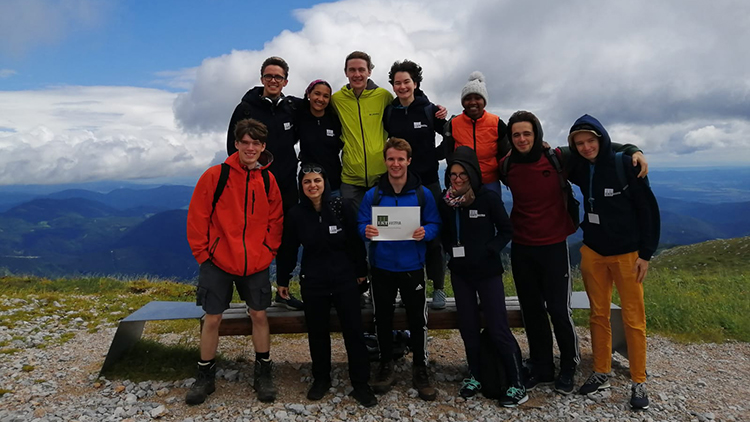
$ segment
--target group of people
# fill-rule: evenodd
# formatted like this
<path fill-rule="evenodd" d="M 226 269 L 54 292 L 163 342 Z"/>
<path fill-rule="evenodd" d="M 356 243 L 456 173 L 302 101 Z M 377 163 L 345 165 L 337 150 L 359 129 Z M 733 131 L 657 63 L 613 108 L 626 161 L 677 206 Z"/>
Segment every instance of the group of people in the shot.
<path fill-rule="evenodd" d="M 461 93 L 462 113 L 449 119 L 445 108 L 431 103 L 421 88 L 422 68 L 409 60 L 393 63 L 388 76 L 396 97 L 370 80 L 373 64 L 368 54 L 357 50 L 346 57 L 344 70 L 349 83 L 334 93 L 328 81 L 311 81 L 302 99 L 281 94 L 290 76 L 288 64 L 279 57 L 269 57 L 261 66 L 261 86 L 248 90 L 229 121 L 226 163 L 207 169 L 196 185 L 188 213 L 188 240 L 200 268 L 196 299 L 205 311 L 196 381 L 185 398 L 188 404 L 201 404 L 215 389 L 215 357 L 222 314 L 229 306 L 235 285 L 252 321 L 255 353 L 254 387 L 261 402 L 275 401 L 267 310 L 273 298 L 268 266 L 277 259 L 277 302 L 293 302 L 288 286 L 302 245 L 299 279 L 311 355 L 313 381 L 306 397 L 320 401 L 331 388 L 330 308 L 336 308 L 347 353 L 353 398 L 368 408 L 396 382 L 393 359 L 393 315 L 398 294 L 407 314 L 413 360 L 412 382 L 422 400 L 434 400 L 437 396 L 428 372 L 426 280 L 433 281 L 432 308 L 445 308 L 444 267 L 446 257 L 470 374 L 458 391 L 466 399 L 481 392 L 483 376 L 480 355 L 481 313 L 508 385 L 498 404 L 510 408 L 528 401 L 527 392 L 542 384 L 553 384 L 556 392 L 572 394 L 580 353 L 570 305 L 572 289 L 567 239 L 576 229 L 580 214 L 568 181 L 580 186 L 584 199 L 583 240 L 581 271 L 591 306 L 590 318 L 594 371 L 578 389 L 582 395 L 608 388 L 611 368 L 610 302 L 614 283 L 621 297 L 632 383 L 631 407 L 648 409 L 646 382 L 646 331 L 642 283 L 659 239 L 659 209 L 645 177 L 648 163 L 636 146 L 614 144 L 600 121 L 586 114 L 571 126 L 567 146 L 552 149 L 544 142 L 541 121 L 529 111 L 514 112 L 506 125 L 500 117 L 485 110 L 489 98 L 482 73 L 473 72 Z M 510 241 L 513 276 L 530 345 L 526 362 L 508 324 L 502 277 L 504 270 L 500 253 Z M 373 207 L 419 207 L 419 225 L 408 240 L 384 241 L 373 218 Z M 368 289 L 372 297 L 380 360 L 373 380 L 362 326 L 360 294 Z M 513 208 L 509 217 L 503 207 L 501 181 L 513 192 Z M 553 356 L 553 331 L 560 351 L 560 369 L 556 371 Z M 441 190 L 438 162 L 444 158 L 447 164 Z M 442 144 L 436 145 L 436 134 L 442 134 Z"/>

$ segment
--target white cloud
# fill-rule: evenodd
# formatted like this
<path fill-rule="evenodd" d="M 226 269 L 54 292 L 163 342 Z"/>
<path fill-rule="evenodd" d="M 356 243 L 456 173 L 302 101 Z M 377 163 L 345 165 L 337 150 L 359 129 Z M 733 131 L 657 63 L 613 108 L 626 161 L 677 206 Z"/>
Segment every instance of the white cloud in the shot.
<path fill-rule="evenodd" d="M 68 86 L 38 91 L 0 92 L 0 166 L 0 184 L 38 183 L 47 184 L 96 180 L 115 180 L 172 176 L 193 176 L 199 174 L 208 167 L 216 152 L 224 148 L 224 138 L 214 135 L 196 135 L 181 133 L 176 126 L 171 109 L 175 94 L 159 90 L 127 87 L 91 87 Z"/>
<path fill-rule="evenodd" d="M 0 79 L 8 78 L 18 73 L 14 70 L 10 69 L 0 69 Z"/>
<path fill-rule="evenodd" d="M 19 56 L 39 45 L 58 43 L 73 31 L 95 27 L 101 24 L 104 17 L 111 8 L 114 3 L 94 0 L 3 0 L 0 4 L 0 53 Z"/>

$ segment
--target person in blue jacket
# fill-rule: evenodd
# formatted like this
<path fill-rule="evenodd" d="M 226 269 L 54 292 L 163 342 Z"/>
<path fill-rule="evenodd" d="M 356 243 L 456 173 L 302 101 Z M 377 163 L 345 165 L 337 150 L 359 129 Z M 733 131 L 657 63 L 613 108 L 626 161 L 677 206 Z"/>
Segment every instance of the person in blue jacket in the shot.
<path fill-rule="evenodd" d="M 419 207 L 421 226 L 414 231 L 410 240 L 394 241 L 375 241 L 370 244 L 370 261 L 372 277 L 371 289 L 376 323 L 376 331 L 380 352 L 380 364 L 376 378 L 371 385 L 376 393 L 386 393 L 394 383 L 393 342 L 392 334 L 394 307 L 397 292 L 400 292 L 406 310 L 409 328 L 411 332 L 410 347 L 413 354 L 412 382 L 422 400 L 435 400 L 436 389 L 430 384 L 427 367 L 427 315 L 424 270 L 426 243 L 438 237 L 441 222 L 435 200 L 430 192 L 422 185 L 419 176 L 407 171 L 412 159 L 412 151 L 408 142 L 399 138 L 390 138 L 385 145 L 384 154 L 387 171 L 379 180 L 378 185 L 366 192 L 359 209 L 358 224 L 360 235 L 370 241 L 379 236 L 379 230 L 372 222 L 372 206 L 391 207 Z"/>
<path fill-rule="evenodd" d="M 335 307 L 343 335 L 349 363 L 349 374 L 353 388 L 351 395 L 363 406 L 370 407 L 378 403 L 369 385 L 370 368 L 359 304 L 359 285 L 364 281 L 367 274 L 366 254 L 364 244 L 357 231 L 357 218 L 356 211 L 351 202 L 340 197 L 331 198 L 327 174 L 320 164 L 304 163 L 299 174 L 300 202 L 289 211 L 285 217 L 287 221 L 282 240 L 290 246 L 286 254 L 278 256 L 278 288 L 282 297 L 288 297 L 289 280 L 297 262 L 297 248 L 303 246 L 300 275 L 300 288 L 305 305 L 304 309 L 312 366 L 313 383 L 306 396 L 311 400 L 321 400 L 331 387 L 331 362 L 330 309 Z"/>
<path fill-rule="evenodd" d="M 420 88 L 423 79 L 421 66 L 408 60 L 393 63 L 389 73 L 389 79 L 396 97 L 390 105 L 386 107 L 384 114 L 384 126 L 390 137 L 404 138 L 411 145 L 413 158 L 409 170 L 418 175 L 423 185 L 430 190 L 436 202 L 440 202 L 441 192 L 438 173 L 439 160 L 444 158 L 444 146 L 435 147 L 436 133 L 442 134 L 446 120 L 434 117 L 440 108 L 431 102 Z M 446 307 L 445 300 L 446 296 L 444 291 L 445 277 L 443 254 L 440 241 L 437 239 L 427 243 L 426 270 L 427 278 L 433 281 L 433 294 L 430 306 L 434 309 L 442 309 Z"/>

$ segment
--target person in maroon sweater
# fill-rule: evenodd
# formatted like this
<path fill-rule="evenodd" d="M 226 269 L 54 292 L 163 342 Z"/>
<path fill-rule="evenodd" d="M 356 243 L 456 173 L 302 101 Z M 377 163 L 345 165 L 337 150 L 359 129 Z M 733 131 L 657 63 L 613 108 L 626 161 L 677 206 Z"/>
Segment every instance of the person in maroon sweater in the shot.
<path fill-rule="evenodd" d="M 538 385 L 554 383 L 556 391 L 566 395 L 573 393 L 575 370 L 580 360 L 578 341 L 574 326 L 570 304 L 572 289 L 567 239 L 576 229 L 567 211 L 565 200 L 566 195 L 561 188 L 559 176 L 545 150 L 542 127 L 537 117 L 528 111 L 518 111 L 511 116 L 508 123 L 508 136 L 511 140 L 511 151 L 500 163 L 503 182 L 510 188 L 513 198 L 513 206 L 510 217 L 513 228 L 511 252 L 511 262 L 514 281 L 523 315 L 530 352 L 526 390 L 532 390 Z M 560 352 L 560 371 L 556 379 L 553 357 L 553 343 L 549 320 L 552 324 Z M 615 145 L 615 148 L 623 149 L 644 165 L 646 161 L 636 147 Z M 553 150 L 564 169 L 569 153 L 565 146 Z"/>

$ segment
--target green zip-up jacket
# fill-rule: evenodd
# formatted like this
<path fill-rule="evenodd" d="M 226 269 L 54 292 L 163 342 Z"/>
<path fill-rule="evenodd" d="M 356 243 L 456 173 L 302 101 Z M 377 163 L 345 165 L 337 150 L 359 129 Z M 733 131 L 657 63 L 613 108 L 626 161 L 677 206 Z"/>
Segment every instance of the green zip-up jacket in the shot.
<path fill-rule="evenodd" d="M 387 137 L 382 121 L 385 108 L 393 101 L 393 95 L 385 89 L 378 87 L 373 81 L 368 79 L 367 86 L 358 99 L 348 84 L 332 95 L 332 101 L 342 125 L 343 152 L 342 157 L 342 182 L 352 185 L 369 188 L 377 184 L 379 177 L 386 172 L 383 156 L 383 150 Z"/>

